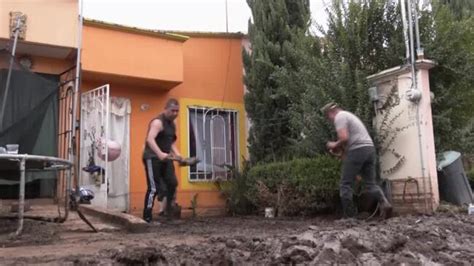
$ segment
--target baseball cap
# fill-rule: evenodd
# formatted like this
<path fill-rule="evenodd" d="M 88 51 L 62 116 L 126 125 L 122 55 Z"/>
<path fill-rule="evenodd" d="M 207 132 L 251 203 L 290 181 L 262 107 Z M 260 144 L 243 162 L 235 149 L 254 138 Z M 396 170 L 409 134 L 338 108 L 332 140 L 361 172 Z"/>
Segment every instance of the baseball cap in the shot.
<path fill-rule="evenodd" d="M 324 114 L 325 114 L 330 110 L 335 108 L 338 107 L 337 103 L 334 102 L 330 102 L 326 104 L 321 108 L 320 107 L 320 111 Z"/>

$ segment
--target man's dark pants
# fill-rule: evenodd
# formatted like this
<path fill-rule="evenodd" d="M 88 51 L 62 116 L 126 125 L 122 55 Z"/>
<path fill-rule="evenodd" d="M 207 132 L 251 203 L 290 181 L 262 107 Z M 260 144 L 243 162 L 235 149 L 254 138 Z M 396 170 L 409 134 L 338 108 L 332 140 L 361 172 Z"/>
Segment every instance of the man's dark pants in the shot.
<path fill-rule="evenodd" d="M 160 201 L 165 197 L 167 198 L 165 210 L 171 210 L 174 197 L 176 192 L 177 180 L 173 162 L 170 160 L 161 161 L 157 158 L 143 159 L 145 167 L 147 186 L 147 191 L 145 196 L 143 218 L 149 222 L 152 220 L 152 209 L 154 205 L 154 201 L 157 196 Z"/>
<path fill-rule="evenodd" d="M 385 197 L 381 188 L 376 183 L 376 159 L 375 148 L 372 146 L 365 146 L 353 150 L 349 150 L 343 162 L 343 166 L 340 184 L 340 195 L 344 213 L 345 216 L 353 217 L 356 213 L 356 210 L 353 201 L 353 186 L 357 175 L 362 176 L 362 185 L 366 193 L 368 193 L 379 202 L 383 201 Z"/>

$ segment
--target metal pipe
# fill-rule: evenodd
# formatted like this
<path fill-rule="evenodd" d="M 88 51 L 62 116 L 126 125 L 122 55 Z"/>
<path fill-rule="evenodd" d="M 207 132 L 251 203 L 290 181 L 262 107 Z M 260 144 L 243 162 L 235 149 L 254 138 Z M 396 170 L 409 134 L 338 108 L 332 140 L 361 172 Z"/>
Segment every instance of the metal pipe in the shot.
<path fill-rule="evenodd" d="M 411 55 L 411 60 L 412 82 L 412 89 L 417 90 L 418 90 L 418 84 L 416 74 L 415 58 L 414 53 L 414 43 L 412 16 L 411 12 L 412 4 L 411 0 L 407 0 L 409 5 L 408 13 L 409 13 L 410 35 L 411 47 L 410 45 Z M 416 119 L 419 141 L 419 148 L 420 152 L 421 164 L 422 175 L 424 176 L 425 172 L 425 169 L 423 159 L 422 143 L 420 121 L 419 107 L 420 103 L 417 103 Z"/>
<path fill-rule="evenodd" d="M 419 118 L 420 114 L 419 110 L 420 106 L 418 103 L 417 108 L 417 125 L 419 141 L 420 157 L 422 158 L 421 162 L 421 166 L 423 182 L 424 199 L 425 205 L 425 210 L 427 213 L 429 209 L 428 204 L 427 184 L 425 183 L 427 182 L 426 178 L 429 178 L 425 174 L 426 169 L 425 168 L 423 158 L 423 150 L 421 128 Z M 418 14 L 417 10 L 419 6 L 418 4 L 418 0 L 413 0 L 412 4 L 414 3 L 415 6 L 412 6 L 414 14 L 414 18 L 416 41 L 416 51 L 417 57 L 423 56 L 423 51 L 422 53 L 420 38 L 419 29 Z M 415 79 L 415 89 L 419 89 L 418 86 L 417 79 Z M 430 191 L 431 189 L 431 180 L 428 180 L 430 184 Z M 431 196 L 431 190 L 430 193 Z M 421 90 L 420 93 L 421 95 Z"/>
<path fill-rule="evenodd" d="M 15 56 L 18 39 L 20 27 L 21 27 L 21 20 L 22 16 L 17 17 L 17 22 L 14 31 L 14 37 L 13 46 L 12 50 L 11 55 L 8 72 L 6 82 L 5 90 L 2 101 L 2 105 L 0 111 L 0 131 L 3 131 L 4 112 L 5 112 L 7 97 L 8 99 L 8 94 L 10 83 L 12 70 Z"/>
<path fill-rule="evenodd" d="M 17 230 L 15 234 L 17 236 L 21 234 L 23 229 L 24 221 L 25 192 L 26 180 L 26 161 L 37 161 L 55 163 L 54 167 L 47 169 L 43 169 L 40 171 L 46 171 L 50 170 L 55 171 L 66 170 L 72 167 L 72 163 L 70 161 L 55 157 L 45 156 L 32 155 L 20 154 L 0 154 L 0 160 L 13 160 L 19 162 L 20 178 L 19 191 L 18 214 L 18 226 Z M 64 218 L 59 217 L 58 221 L 61 222 L 65 221 L 68 213 L 66 208 L 66 213 Z"/>
<path fill-rule="evenodd" d="M 412 13 L 411 6 L 412 8 L 411 0 L 407 0 L 408 4 L 408 18 L 409 30 L 410 50 L 410 56 L 411 68 L 412 80 L 413 78 L 412 87 L 414 89 L 416 89 L 416 77 L 415 68 L 414 43 L 413 28 Z"/>
<path fill-rule="evenodd" d="M 107 142 L 110 136 L 109 135 L 109 129 L 110 109 L 110 86 L 108 83 L 105 88 L 105 93 L 106 91 L 105 98 L 105 114 L 103 115 L 105 120 L 104 124 L 105 122 L 105 132 L 101 135 L 103 135 L 103 139 L 100 141 L 105 143 L 106 144 L 102 143 L 101 147 L 105 153 L 105 159 L 104 164 L 105 172 L 104 176 L 105 184 L 107 187 L 109 182 L 108 179 L 109 167 L 107 167 L 111 164 L 108 162 L 108 144 Z"/>
<path fill-rule="evenodd" d="M 421 51 L 420 35 L 419 30 L 418 16 L 418 12 L 417 10 L 419 5 L 418 4 L 418 0 L 414 0 L 415 2 L 415 6 L 413 10 L 414 14 L 415 25 L 416 43 L 417 47 L 416 51 L 418 56 Z"/>
<path fill-rule="evenodd" d="M 400 0 L 402 21 L 403 28 L 403 32 L 404 40 L 406 51 L 406 59 L 408 60 L 410 56 L 409 41 L 407 30 L 406 12 L 406 8 L 405 1 L 407 0 Z"/>
<path fill-rule="evenodd" d="M 26 156 L 22 156 L 20 160 L 20 181 L 19 196 L 18 217 L 19 221 L 18 223 L 18 227 L 16 232 L 16 236 L 20 235 L 22 231 L 23 227 L 24 204 L 25 196 L 25 166 Z"/>
<path fill-rule="evenodd" d="M 420 101 L 416 103 L 416 120 L 418 136 L 419 152 L 421 172 L 421 177 L 423 180 L 424 199 L 425 203 L 425 208 L 427 203 L 426 204 L 427 197 L 426 192 L 426 179 L 424 161 L 423 151 L 422 136 L 420 122 Z M 418 90 L 418 85 L 417 81 L 415 65 L 414 48 L 414 43 L 412 15 L 412 10 L 413 6 L 411 0 L 407 0 L 408 2 L 408 10 L 410 30 L 410 43 L 411 65 L 411 69 L 413 81 L 412 84 L 412 90 Z"/>
<path fill-rule="evenodd" d="M 79 13 L 78 20 L 77 52 L 76 63 L 75 84 L 73 96 L 72 108 L 71 135 L 69 146 L 69 161 L 74 164 L 75 161 L 77 163 L 71 172 L 74 179 L 77 194 L 79 190 L 79 182 L 78 178 L 79 172 L 79 165 L 76 161 L 76 155 L 77 151 L 73 148 L 76 146 L 76 139 L 77 135 L 76 124 L 77 114 L 78 98 L 80 82 L 81 60 L 82 38 L 83 16 L 82 17 L 83 11 L 82 13 L 83 4 L 82 0 L 78 0 L 78 7 Z M 67 192 L 70 193 L 72 186 L 67 188 Z"/>
<path fill-rule="evenodd" d="M 8 154 L 0 154 L 0 159 L 20 160 L 26 156 L 26 159 L 30 161 L 46 161 L 62 165 L 71 166 L 73 166 L 72 165 L 69 160 L 62 159 L 57 157 L 46 156 L 38 155 L 34 155 L 14 154 L 10 154 L 6 153 Z"/>
<path fill-rule="evenodd" d="M 70 168 L 65 174 L 65 188 L 66 188 L 64 197 L 65 199 L 65 210 L 64 221 L 66 221 L 68 217 L 69 214 L 70 196 L 72 186 L 72 182 L 71 182 L 74 170 Z M 70 109 L 69 108 L 68 99 L 68 94 L 72 92 L 73 92 L 74 88 L 73 84 L 69 83 L 66 87 L 65 107 L 64 110 L 65 111 L 71 110 L 71 113 L 68 115 L 71 117 L 74 110 Z M 74 128 L 70 128 L 71 132 L 69 134 L 65 134 L 70 149 L 72 146 L 69 145 L 71 145 L 72 137 L 71 135 L 73 131 L 74 133 Z M 65 115 L 64 122 L 65 120 L 64 125 L 67 125 L 67 118 Z M 73 163 L 73 160 L 69 162 Z M 67 158 L 70 159 L 72 158 Z"/>
<path fill-rule="evenodd" d="M 225 11 L 226 21 L 226 33 L 228 33 L 228 5 L 227 0 L 225 0 L 225 9 L 226 13 Z"/>

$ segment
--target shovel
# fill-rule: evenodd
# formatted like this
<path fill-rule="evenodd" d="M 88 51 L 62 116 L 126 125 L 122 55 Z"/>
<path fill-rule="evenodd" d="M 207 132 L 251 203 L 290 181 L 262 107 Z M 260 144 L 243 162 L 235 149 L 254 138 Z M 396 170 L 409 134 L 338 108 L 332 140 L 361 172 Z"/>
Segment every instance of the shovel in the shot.
<path fill-rule="evenodd" d="M 187 166 L 191 166 L 195 165 L 201 161 L 196 157 L 190 157 L 186 158 L 178 157 L 171 155 L 167 158 L 173 161 L 177 161 L 179 164 L 179 166 L 183 167 Z"/>

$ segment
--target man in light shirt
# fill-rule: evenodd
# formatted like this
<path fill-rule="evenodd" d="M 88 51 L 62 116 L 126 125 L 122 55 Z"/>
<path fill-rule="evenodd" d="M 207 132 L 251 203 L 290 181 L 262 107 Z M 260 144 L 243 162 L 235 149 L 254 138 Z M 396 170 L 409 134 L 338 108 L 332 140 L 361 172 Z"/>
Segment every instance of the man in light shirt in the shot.
<path fill-rule="evenodd" d="M 380 213 L 382 217 L 387 218 L 391 215 L 392 207 L 386 198 L 382 190 L 376 183 L 376 156 L 374 144 L 366 128 L 360 119 L 355 115 L 350 112 L 344 110 L 334 103 L 327 103 L 321 110 L 330 121 L 334 124 L 338 137 L 336 141 L 328 141 L 326 146 L 330 153 L 335 154 L 342 152 L 341 156 L 343 161 L 342 171 L 340 185 L 340 194 L 343 211 L 344 216 L 348 218 L 353 217 L 358 213 L 353 201 L 353 190 L 352 188 L 357 176 L 361 176 L 364 189 L 379 202 Z"/>

